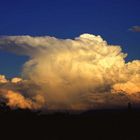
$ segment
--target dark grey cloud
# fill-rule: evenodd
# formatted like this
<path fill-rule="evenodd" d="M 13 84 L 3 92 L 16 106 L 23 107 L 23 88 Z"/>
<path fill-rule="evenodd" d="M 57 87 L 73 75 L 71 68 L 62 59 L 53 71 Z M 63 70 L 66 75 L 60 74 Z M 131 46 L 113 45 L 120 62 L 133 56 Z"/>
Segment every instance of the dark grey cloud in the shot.
<path fill-rule="evenodd" d="M 133 32 L 140 32 L 140 26 L 132 26 L 129 30 Z"/>

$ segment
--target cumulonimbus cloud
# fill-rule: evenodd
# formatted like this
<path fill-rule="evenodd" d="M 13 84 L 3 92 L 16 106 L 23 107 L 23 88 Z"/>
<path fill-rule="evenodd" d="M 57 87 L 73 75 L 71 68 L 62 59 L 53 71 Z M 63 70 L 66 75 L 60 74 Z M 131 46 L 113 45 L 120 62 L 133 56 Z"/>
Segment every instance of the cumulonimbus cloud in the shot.
<path fill-rule="evenodd" d="M 2 98 L 6 99 L 6 103 L 13 108 L 19 107 L 22 108 L 36 109 L 49 110 L 85 110 L 90 109 L 123 107 L 127 106 L 127 102 L 131 102 L 136 105 L 140 105 L 140 60 L 135 60 L 131 62 L 126 63 L 124 58 L 128 55 L 123 53 L 121 47 L 114 45 L 110 45 L 104 40 L 99 36 L 88 34 L 83 34 L 78 37 L 74 39 L 59 39 L 54 37 L 46 36 L 41 37 L 21 36 L 6 36 L 0 37 L 0 49 L 16 53 L 16 54 L 29 56 L 29 60 L 24 64 L 21 78 L 15 78 L 10 81 L 6 80 L 4 76 L 0 76 L 0 95 L 2 95 Z"/>

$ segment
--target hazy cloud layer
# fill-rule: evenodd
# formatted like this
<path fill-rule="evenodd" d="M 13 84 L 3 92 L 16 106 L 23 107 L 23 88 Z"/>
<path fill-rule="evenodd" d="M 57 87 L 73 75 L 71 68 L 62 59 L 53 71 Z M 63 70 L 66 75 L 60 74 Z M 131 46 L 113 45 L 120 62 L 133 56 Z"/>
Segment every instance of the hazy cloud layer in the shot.
<path fill-rule="evenodd" d="M 108 108 L 123 107 L 127 106 L 128 101 L 139 105 L 140 101 L 140 60 L 135 60 L 131 62 L 126 63 L 124 59 L 127 55 L 123 53 L 120 46 L 110 45 L 104 40 L 100 36 L 96 36 L 88 34 L 83 34 L 78 37 L 74 39 L 58 39 L 54 37 L 45 36 L 41 37 L 21 36 L 6 36 L 0 37 L 0 49 L 8 51 L 13 52 L 20 55 L 26 55 L 31 58 L 24 64 L 21 78 L 15 78 L 10 81 L 6 80 L 5 76 L 0 76 L 0 94 L 2 99 L 12 108 L 16 108 L 16 107 L 33 109 L 52 110 L 84 110 L 89 109 Z"/>
<path fill-rule="evenodd" d="M 140 26 L 133 26 L 128 30 L 135 32 L 140 32 Z"/>

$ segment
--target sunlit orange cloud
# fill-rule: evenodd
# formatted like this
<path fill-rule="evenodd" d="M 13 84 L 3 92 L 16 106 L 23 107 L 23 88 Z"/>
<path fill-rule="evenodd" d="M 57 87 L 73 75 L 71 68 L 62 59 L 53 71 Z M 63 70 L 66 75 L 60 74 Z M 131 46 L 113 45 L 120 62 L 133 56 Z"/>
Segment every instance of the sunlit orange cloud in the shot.
<path fill-rule="evenodd" d="M 1 97 L 2 98 L 6 100 L 6 104 L 11 108 L 14 109 L 18 108 L 25 109 L 34 109 L 32 110 L 40 109 L 44 101 L 42 97 L 39 95 L 33 98 L 35 99 L 33 100 L 29 98 L 25 98 L 21 93 L 10 90 L 9 90 L 4 89 L 0 91 L 0 95 Z"/>
<path fill-rule="evenodd" d="M 83 34 L 73 39 L 59 39 L 54 37 L 46 36 L 39 37 L 23 36 L 10 36 L 0 37 L 0 49 L 12 52 L 21 55 L 25 55 L 29 56 L 29 60 L 23 65 L 23 68 L 21 78 L 14 78 L 9 82 L 5 77 L 1 76 L 0 81 L 0 88 L 4 88 L 10 90 L 5 97 L 10 101 L 6 104 L 12 107 L 16 106 L 20 108 L 38 108 L 44 110 L 83 110 L 101 108 L 108 108 L 118 106 L 125 106 L 129 102 L 135 102 L 135 100 L 140 101 L 134 97 L 140 93 L 140 60 L 135 60 L 131 62 L 126 63 L 124 58 L 128 55 L 123 53 L 121 47 L 116 45 L 109 45 L 101 36 L 97 36 L 89 34 Z M 34 103 L 40 106 L 39 107 L 35 107 Z M 118 93 L 122 93 L 124 95 L 123 97 Z M 30 88 L 30 84 L 32 85 Z"/>

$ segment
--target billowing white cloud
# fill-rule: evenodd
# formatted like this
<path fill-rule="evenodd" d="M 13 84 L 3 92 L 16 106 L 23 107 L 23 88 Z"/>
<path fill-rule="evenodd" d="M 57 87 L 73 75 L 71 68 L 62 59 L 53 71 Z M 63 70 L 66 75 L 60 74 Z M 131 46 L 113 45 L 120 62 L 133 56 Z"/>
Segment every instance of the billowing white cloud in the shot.
<path fill-rule="evenodd" d="M 11 90 L 23 96 L 24 101 L 28 103 L 32 102 L 33 104 L 37 104 L 37 107 L 33 107 L 34 105 L 30 106 L 33 108 L 37 108 L 49 110 L 81 110 L 103 108 L 123 107 L 127 105 L 128 102 L 138 103 L 140 100 L 139 93 L 140 95 L 140 60 L 135 60 L 131 62 L 126 63 L 124 59 L 127 55 L 123 53 L 120 46 L 106 44 L 108 43 L 100 37 L 102 36 L 97 36 L 89 34 L 83 34 L 73 40 L 71 39 L 58 39 L 54 37 L 45 36 L 41 37 L 21 36 L 5 36 L 0 38 L 0 49 L 9 51 L 21 55 L 25 55 L 29 56 L 29 60 L 24 64 L 22 74 L 22 79 L 14 79 L 11 83 L 0 86 L 1 89 L 7 89 L 7 93 L 10 89 Z M 8 105 L 12 105 L 9 102 Z"/>

